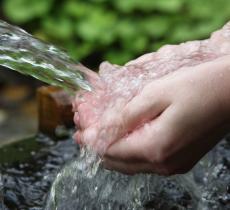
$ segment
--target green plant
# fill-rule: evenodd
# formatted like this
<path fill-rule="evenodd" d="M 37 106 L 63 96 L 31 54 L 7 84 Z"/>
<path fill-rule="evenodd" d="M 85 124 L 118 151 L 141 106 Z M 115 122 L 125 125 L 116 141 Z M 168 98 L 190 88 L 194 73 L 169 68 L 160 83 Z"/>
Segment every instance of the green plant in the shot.
<path fill-rule="evenodd" d="M 177 43 L 189 40 L 206 38 L 210 33 L 223 25 L 230 17 L 230 1 L 222 0 L 122 0 L 40 0 L 2 0 L 2 6 L 5 18 L 11 22 L 20 25 L 31 33 L 40 38 L 58 45 L 64 48 L 75 58 L 91 65 L 96 65 L 107 58 L 110 62 L 121 64 L 144 53 L 156 50 L 162 45 L 166 43 Z"/>

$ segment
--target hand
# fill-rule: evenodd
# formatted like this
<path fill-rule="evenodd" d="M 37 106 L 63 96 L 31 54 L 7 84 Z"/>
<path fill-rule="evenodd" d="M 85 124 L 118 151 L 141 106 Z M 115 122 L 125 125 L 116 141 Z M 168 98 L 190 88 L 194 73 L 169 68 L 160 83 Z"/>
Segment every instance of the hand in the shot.
<path fill-rule="evenodd" d="M 230 82 L 230 70 L 229 55 L 194 67 L 186 67 L 181 69 L 176 72 L 157 80 L 149 84 L 121 110 L 116 110 L 113 116 L 108 119 L 102 119 L 97 123 L 84 131 L 81 135 L 81 141 L 86 144 L 90 145 L 103 155 L 105 167 L 122 172 L 122 173 L 133 174 L 141 172 L 168 175 L 179 173 L 184 173 L 193 167 L 196 162 L 218 142 L 228 129 L 230 102 L 229 98 Z M 105 151 L 104 144 L 109 145 Z"/>
<path fill-rule="evenodd" d="M 177 70 L 183 67 L 196 65 L 217 59 L 219 57 L 230 54 L 230 21 L 221 30 L 214 32 L 209 39 L 200 41 L 192 41 L 175 45 L 167 45 L 162 47 L 156 52 L 146 54 L 128 63 L 124 66 L 111 65 L 107 62 L 103 62 L 100 66 L 99 71 L 100 80 L 96 74 L 92 75 L 89 71 L 88 73 L 90 80 L 94 88 L 93 92 L 78 91 L 75 99 L 73 102 L 73 110 L 75 113 L 74 121 L 78 130 L 75 137 L 78 143 L 81 143 L 80 138 L 82 132 L 91 127 L 101 119 L 102 115 L 104 120 L 106 119 L 105 114 L 107 112 L 109 116 L 107 116 L 108 122 L 112 111 L 116 115 L 130 99 L 131 99 L 148 83 L 169 73 Z M 110 111 L 110 107 L 116 103 L 118 102 L 117 108 Z M 121 101 L 122 98 L 126 100 Z M 97 126 L 101 127 L 103 126 L 99 125 Z"/>

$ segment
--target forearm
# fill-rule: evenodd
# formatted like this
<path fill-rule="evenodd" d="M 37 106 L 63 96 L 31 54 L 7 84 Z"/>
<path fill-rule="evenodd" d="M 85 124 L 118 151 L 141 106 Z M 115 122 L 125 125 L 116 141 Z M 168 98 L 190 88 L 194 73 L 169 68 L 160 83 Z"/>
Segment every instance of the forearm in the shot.
<path fill-rule="evenodd" d="M 128 62 L 125 66 L 136 66 L 136 68 L 141 68 L 145 70 L 150 70 L 155 72 L 160 75 L 174 71 L 179 68 L 189 66 L 194 66 L 206 62 L 211 61 L 226 55 L 230 55 L 230 21 L 221 29 L 211 34 L 209 38 L 205 40 L 190 41 L 176 45 L 166 45 L 162 47 L 156 52 L 149 53 L 142 56 L 132 61 Z"/>

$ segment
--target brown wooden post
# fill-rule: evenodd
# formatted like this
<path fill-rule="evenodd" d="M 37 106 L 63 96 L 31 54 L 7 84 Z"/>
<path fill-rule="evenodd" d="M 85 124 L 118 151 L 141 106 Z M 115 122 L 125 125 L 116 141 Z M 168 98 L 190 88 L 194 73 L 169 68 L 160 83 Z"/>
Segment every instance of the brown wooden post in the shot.
<path fill-rule="evenodd" d="M 39 131 L 46 134 L 54 136 L 55 134 L 56 128 L 59 126 L 64 126 L 68 128 L 72 127 L 74 125 L 73 120 L 72 104 L 71 97 L 63 90 L 57 87 L 49 86 L 45 86 L 38 88 L 37 92 L 38 106 L 38 113 L 39 121 L 38 125 L 39 127 Z"/>

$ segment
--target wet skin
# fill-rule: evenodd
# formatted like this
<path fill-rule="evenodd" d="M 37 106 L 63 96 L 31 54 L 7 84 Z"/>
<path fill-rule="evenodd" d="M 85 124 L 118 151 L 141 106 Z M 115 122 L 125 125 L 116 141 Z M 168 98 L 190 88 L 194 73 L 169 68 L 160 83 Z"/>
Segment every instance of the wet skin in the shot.
<path fill-rule="evenodd" d="M 89 94 L 83 93 L 83 102 L 76 101 L 75 106 L 75 121 L 80 129 L 75 136 L 81 144 L 89 145 L 103 157 L 105 167 L 125 173 L 132 174 L 143 172 L 149 172 L 168 175 L 187 172 L 205 153 L 211 149 L 228 130 L 229 103 L 230 65 L 230 57 L 223 54 L 229 54 L 229 37 L 217 31 L 211 38 L 208 43 L 199 44 L 198 48 L 195 48 L 198 42 L 195 42 L 175 48 L 172 66 L 177 67 L 176 72 L 158 78 L 144 86 L 137 91 L 133 87 L 133 94 L 127 101 L 125 97 L 120 97 L 113 105 L 106 108 L 102 104 L 115 98 L 110 95 L 106 98 L 104 93 L 99 91 L 97 97 Z M 128 65 L 137 66 L 147 68 L 152 61 L 160 63 L 156 58 L 157 54 L 149 54 L 140 58 Z M 165 59 L 163 55 L 170 51 L 173 52 L 173 47 L 160 49 L 161 57 Z M 189 50 L 193 52 L 193 56 L 187 57 L 185 52 Z M 99 110 L 92 112 L 92 104 L 96 107 L 101 105 Z M 117 66 L 111 66 L 107 69 L 115 68 L 114 71 L 119 71 Z M 218 49 L 214 46 L 222 46 L 217 50 L 212 52 L 210 49 Z M 229 33 L 229 26 L 224 29 Z M 162 67 L 161 72 L 166 69 Z M 103 71 L 105 77 L 107 72 Z M 197 49 L 198 53 L 194 53 Z M 182 55 L 178 59 L 178 55 Z"/>

